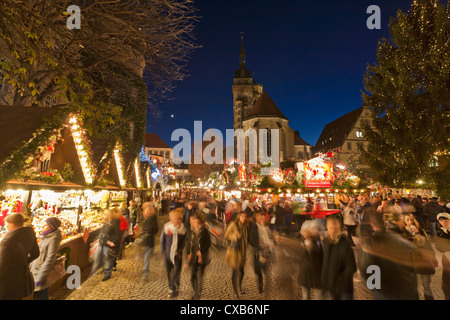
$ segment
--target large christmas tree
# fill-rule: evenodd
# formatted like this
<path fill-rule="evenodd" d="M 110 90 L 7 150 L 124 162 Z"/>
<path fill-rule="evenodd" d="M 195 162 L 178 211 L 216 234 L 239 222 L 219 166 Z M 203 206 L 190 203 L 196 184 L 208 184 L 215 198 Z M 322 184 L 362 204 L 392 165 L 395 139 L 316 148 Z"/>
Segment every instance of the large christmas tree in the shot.
<path fill-rule="evenodd" d="M 360 150 L 364 161 L 369 165 L 379 182 L 393 187 L 410 186 L 420 180 L 430 183 L 440 196 L 449 195 L 450 168 L 449 151 L 450 129 L 449 125 L 450 85 L 450 41 L 449 4 L 436 0 L 418 0 L 413 2 L 408 12 L 398 11 L 396 18 L 391 18 L 389 25 L 390 39 L 383 38 L 379 41 L 377 53 L 377 63 L 368 66 L 364 79 L 363 101 L 373 112 L 373 130 L 366 124 L 364 128 L 365 137 L 370 142 L 365 150 Z"/>

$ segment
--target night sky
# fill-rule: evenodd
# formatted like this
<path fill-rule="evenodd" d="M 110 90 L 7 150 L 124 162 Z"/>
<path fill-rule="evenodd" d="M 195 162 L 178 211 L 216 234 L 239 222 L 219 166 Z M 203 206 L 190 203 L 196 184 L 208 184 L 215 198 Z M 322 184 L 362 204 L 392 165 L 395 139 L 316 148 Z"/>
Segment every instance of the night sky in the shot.
<path fill-rule="evenodd" d="M 199 0 L 194 3 L 201 18 L 196 24 L 195 35 L 200 48 L 193 52 L 186 68 L 189 76 L 182 81 L 175 83 L 176 87 L 169 95 L 171 99 L 160 104 L 161 118 L 148 115 L 147 132 L 157 133 L 171 148 L 179 142 L 171 142 L 171 133 L 178 128 L 185 128 L 193 134 L 193 125 L 196 120 L 203 120 L 203 132 L 210 127 L 220 129 L 225 138 L 225 129 L 233 129 L 232 86 L 234 72 L 239 66 L 240 36 L 243 31 L 246 54 L 246 66 L 254 75 L 256 82 L 261 84 L 290 122 L 291 128 L 300 132 L 300 137 L 313 146 L 325 125 L 362 105 L 361 93 L 363 76 L 367 65 L 375 63 L 377 43 L 381 38 L 389 36 L 388 24 L 390 17 L 396 16 L 397 9 L 407 11 L 412 0 L 318 0 L 314 1 L 294 0 Z M 365 12 L 369 5 L 378 5 L 381 10 L 381 30 L 369 30 L 365 24 L 370 15 Z"/>

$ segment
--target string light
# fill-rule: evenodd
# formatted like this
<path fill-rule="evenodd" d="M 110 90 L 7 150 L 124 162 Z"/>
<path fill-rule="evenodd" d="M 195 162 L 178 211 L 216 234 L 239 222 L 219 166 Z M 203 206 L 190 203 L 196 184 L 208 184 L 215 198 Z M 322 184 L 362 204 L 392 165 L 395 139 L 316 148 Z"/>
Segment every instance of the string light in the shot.
<path fill-rule="evenodd" d="M 117 143 L 116 146 L 114 150 L 114 156 L 117 170 L 119 178 L 119 183 L 122 188 L 125 187 L 125 181 L 123 172 L 122 159 L 121 159 L 119 146 Z"/>
<path fill-rule="evenodd" d="M 92 184 L 94 179 L 94 175 L 93 175 L 87 151 L 84 146 L 82 142 L 85 135 L 84 131 L 79 124 L 76 116 L 72 116 L 69 121 L 71 131 L 73 139 L 82 170 L 85 180 L 87 184 Z"/>

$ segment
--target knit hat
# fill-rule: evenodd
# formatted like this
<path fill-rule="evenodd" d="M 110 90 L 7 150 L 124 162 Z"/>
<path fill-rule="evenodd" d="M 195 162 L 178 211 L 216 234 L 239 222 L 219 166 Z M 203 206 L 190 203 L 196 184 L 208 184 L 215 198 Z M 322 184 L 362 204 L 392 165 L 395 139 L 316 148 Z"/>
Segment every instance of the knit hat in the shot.
<path fill-rule="evenodd" d="M 58 218 L 54 217 L 49 217 L 46 221 L 46 222 L 51 229 L 57 229 L 61 226 L 61 222 Z"/>
<path fill-rule="evenodd" d="M 437 217 L 438 221 L 440 218 L 449 219 L 450 221 L 450 214 L 446 212 L 442 212 L 438 214 Z"/>

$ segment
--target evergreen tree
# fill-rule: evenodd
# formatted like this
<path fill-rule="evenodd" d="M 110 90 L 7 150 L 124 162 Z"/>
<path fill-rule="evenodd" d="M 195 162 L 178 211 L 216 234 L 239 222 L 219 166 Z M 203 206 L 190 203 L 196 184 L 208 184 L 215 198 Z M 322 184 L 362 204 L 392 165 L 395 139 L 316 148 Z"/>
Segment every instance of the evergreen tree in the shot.
<path fill-rule="evenodd" d="M 363 125 L 365 136 L 369 143 L 367 149 L 360 149 L 363 161 L 369 166 L 379 182 L 392 187 L 410 186 L 420 179 L 433 184 L 439 195 L 449 195 L 450 167 L 449 155 L 450 119 L 449 109 L 450 101 L 450 16 L 449 3 L 436 0 L 417 0 L 412 3 L 408 12 L 397 11 L 397 18 L 391 18 L 389 25 L 390 39 L 383 38 L 379 42 L 377 52 L 377 63 L 368 66 L 364 79 L 363 101 L 373 112 L 373 129 L 367 124 Z"/>

